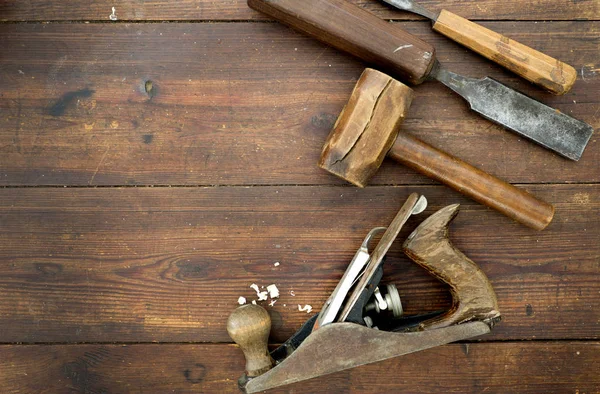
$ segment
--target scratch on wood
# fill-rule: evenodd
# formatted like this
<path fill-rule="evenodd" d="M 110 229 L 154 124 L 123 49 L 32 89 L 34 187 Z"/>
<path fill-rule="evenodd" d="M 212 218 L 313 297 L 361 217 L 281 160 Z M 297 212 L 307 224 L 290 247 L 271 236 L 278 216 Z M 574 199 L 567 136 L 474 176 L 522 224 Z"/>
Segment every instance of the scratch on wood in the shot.
<path fill-rule="evenodd" d="M 600 105 L 597 110 L 595 112 L 593 116 L 594 121 L 596 121 L 598 113 L 600 112 Z"/>
<path fill-rule="evenodd" d="M 316 65 L 317 62 L 327 50 L 329 48 L 325 47 L 319 54 L 312 63 L 312 65 Z"/>
<path fill-rule="evenodd" d="M 13 143 L 17 152 L 21 154 L 21 143 L 20 139 L 21 123 L 22 105 L 20 97 L 20 93 L 18 93 L 17 98 L 17 110 L 16 123 L 15 132 L 13 140 Z"/>
<path fill-rule="evenodd" d="M 403 49 L 409 48 L 414 46 L 411 44 L 406 44 L 408 45 L 404 45 L 400 46 L 393 51 L 393 53 L 395 53 Z"/>
<path fill-rule="evenodd" d="M 89 182 L 88 181 L 88 185 L 92 185 L 93 181 L 94 181 L 95 177 L 99 171 L 100 166 L 101 167 L 105 160 L 110 149 L 110 146 L 108 146 L 98 164 Z"/>

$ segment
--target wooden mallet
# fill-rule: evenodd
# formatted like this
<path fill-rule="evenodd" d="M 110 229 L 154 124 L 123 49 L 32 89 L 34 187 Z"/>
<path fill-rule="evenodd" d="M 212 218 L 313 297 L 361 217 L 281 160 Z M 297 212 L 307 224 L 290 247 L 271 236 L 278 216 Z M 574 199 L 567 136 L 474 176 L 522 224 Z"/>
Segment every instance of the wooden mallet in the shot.
<path fill-rule="evenodd" d="M 542 230 L 551 222 L 554 214 L 554 206 L 453 156 L 400 131 L 400 127 L 410 106 L 413 95 L 412 89 L 389 76 L 373 69 L 366 69 L 358 81 L 346 106 L 340 115 L 324 146 L 319 163 L 320 167 L 360 187 L 364 187 L 369 179 L 379 168 L 383 160 L 387 156 L 429 177 L 445 184 L 465 195 L 533 229 Z"/>

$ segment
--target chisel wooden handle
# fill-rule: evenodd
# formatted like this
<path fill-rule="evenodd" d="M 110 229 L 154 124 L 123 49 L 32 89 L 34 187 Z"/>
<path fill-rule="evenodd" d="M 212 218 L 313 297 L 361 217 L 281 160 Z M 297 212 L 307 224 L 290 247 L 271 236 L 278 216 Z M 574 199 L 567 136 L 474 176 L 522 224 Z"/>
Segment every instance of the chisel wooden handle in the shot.
<path fill-rule="evenodd" d="M 554 207 L 550 204 L 537 198 L 531 194 L 485 172 L 471 165 L 405 133 L 400 132 L 394 144 L 388 153 L 389 157 L 427 176 L 438 181 L 483 204 L 494 209 L 527 226 L 537 230 L 543 230 L 552 220 L 554 213 Z"/>
<path fill-rule="evenodd" d="M 577 75 L 576 70 L 571 66 L 502 35 L 443 9 L 433 25 L 433 29 L 476 52 L 508 69 L 533 83 L 538 84 L 552 93 L 560 95 L 569 91 L 575 82 Z"/>
<path fill-rule="evenodd" d="M 292 27 L 332 46 L 352 54 L 370 63 L 375 64 L 413 84 L 418 84 L 424 81 L 435 63 L 435 51 L 434 47 L 405 31 L 344 0 L 248 0 L 248 5 L 252 8 L 268 15 Z"/>

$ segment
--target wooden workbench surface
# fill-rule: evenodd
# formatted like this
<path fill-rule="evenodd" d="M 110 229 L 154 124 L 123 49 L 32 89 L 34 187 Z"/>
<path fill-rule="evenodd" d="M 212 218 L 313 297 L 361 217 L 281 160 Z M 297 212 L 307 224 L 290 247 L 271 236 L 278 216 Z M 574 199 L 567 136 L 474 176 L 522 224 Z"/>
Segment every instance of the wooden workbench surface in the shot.
<path fill-rule="evenodd" d="M 464 101 L 440 84 L 432 81 L 415 88 L 415 98 L 403 130 L 544 198 L 556 206 L 555 219 L 544 232 L 532 231 L 406 168 L 387 162 L 364 191 L 346 184 L 316 167 L 322 145 L 365 64 L 250 11 L 243 0 L 125 1 L 5 1 L 0 4 L 0 352 L 0 392 L 11 393 L 237 393 L 236 381 L 245 366 L 241 351 L 230 341 L 224 325 L 239 296 L 256 299 L 250 284 L 276 284 L 282 295 L 272 308 L 265 304 L 273 319 L 272 344 L 286 340 L 309 316 L 297 308 L 308 303 L 318 310 L 336 284 L 365 234 L 373 227 L 388 224 L 411 191 L 424 194 L 430 200 L 427 212 L 410 220 L 400 237 L 405 237 L 425 217 L 444 206 L 458 202 L 463 206 L 450 231 L 454 244 L 480 266 L 494 285 L 504 320 L 489 335 L 286 387 L 279 392 L 534 393 L 600 393 L 600 142 L 595 133 L 579 163 L 567 161 L 471 113 Z M 431 9 L 444 7 L 575 66 L 579 74 L 574 90 L 563 96 L 551 96 L 432 31 L 425 20 L 389 8 L 374 0 L 351 0 L 434 44 L 446 68 L 474 77 L 491 76 L 599 129 L 600 125 L 600 3 L 596 0 L 421 1 Z M 407 315 L 450 306 L 448 290 L 401 254 L 398 241 L 388 255 L 384 281 L 398 285 Z"/>

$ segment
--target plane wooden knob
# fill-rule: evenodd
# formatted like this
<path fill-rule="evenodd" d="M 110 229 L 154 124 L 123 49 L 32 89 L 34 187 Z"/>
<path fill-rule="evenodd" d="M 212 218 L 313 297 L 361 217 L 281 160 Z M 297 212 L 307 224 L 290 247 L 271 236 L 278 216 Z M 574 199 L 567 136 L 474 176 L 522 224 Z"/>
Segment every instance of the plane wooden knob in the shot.
<path fill-rule="evenodd" d="M 236 308 L 229 317 L 227 324 L 227 331 L 232 340 L 239 345 L 246 359 L 246 376 L 250 378 L 258 376 L 266 372 L 272 368 L 274 362 L 269 353 L 268 348 L 268 339 L 271 327 L 271 320 L 267 310 L 257 305 L 249 304 Z"/>

